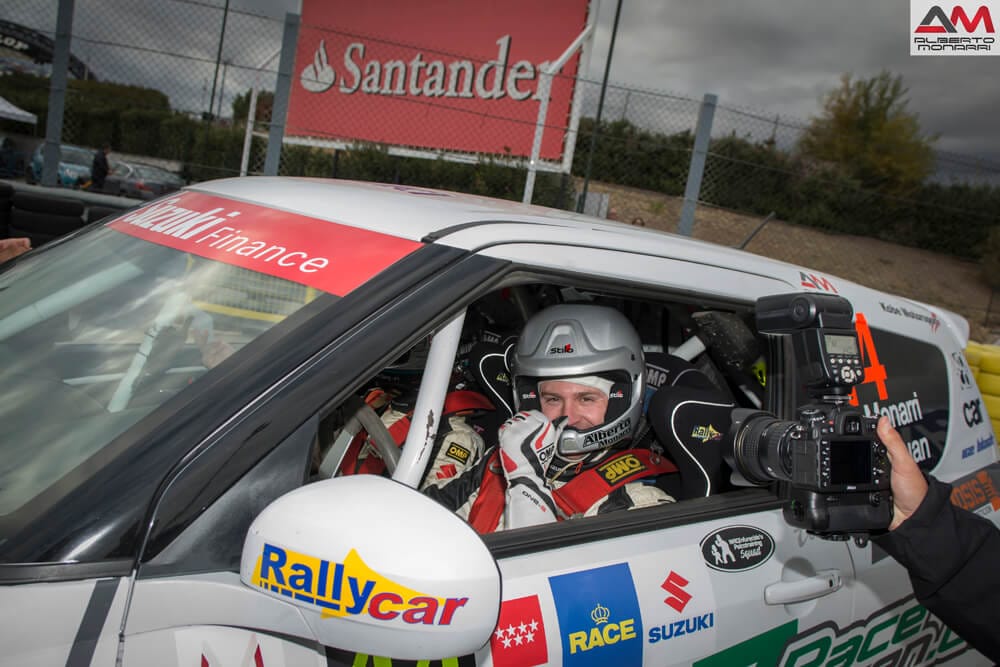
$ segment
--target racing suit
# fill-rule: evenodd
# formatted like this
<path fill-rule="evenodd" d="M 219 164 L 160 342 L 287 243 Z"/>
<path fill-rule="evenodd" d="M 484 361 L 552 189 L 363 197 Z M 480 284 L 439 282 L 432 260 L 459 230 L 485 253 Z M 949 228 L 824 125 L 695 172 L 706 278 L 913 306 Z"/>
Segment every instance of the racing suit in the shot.
<path fill-rule="evenodd" d="M 916 511 L 893 531 L 876 537 L 874 541 L 907 569 L 917 600 L 972 646 L 995 662 L 1000 662 L 1000 612 L 996 606 L 1000 596 L 1000 574 L 997 569 L 1000 558 L 1000 531 L 988 520 L 954 505 L 950 502 L 951 486 L 927 475 L 929 485 L 927 494 Z"/>
<path fill-rule="evenodd" d="M 608 461 L 629 459 L 632 464 L 623 466 L 633 471 L 643 468 L 646 472 L 655 472 L 648 450 L 606 451 L 579 464 L 553 464 L 553 456 L 561 427 L 548 421 L 540 412 L 520 412 L 506 422 L 499 432 L 500 447 L 491 447 L 471 466 L 460 475 L 423 487 L 424 493 L 455 512 L 482 533 L 547 523 L 571 516 L 592 516 L 618 510 L 646 507 L 675 500 L 658 487 L 641 481 L 631 481 L 621 484 L 608 484 L 610 491 L 576 511 L 568 509 L 560 494 L 573 484 L 578 477 L 597 470 Z M 480 512 L 484 505 L 502 505 L 502 512 Z M 592 498 L 593 494 L 584 493 L 577 498 Z"/>

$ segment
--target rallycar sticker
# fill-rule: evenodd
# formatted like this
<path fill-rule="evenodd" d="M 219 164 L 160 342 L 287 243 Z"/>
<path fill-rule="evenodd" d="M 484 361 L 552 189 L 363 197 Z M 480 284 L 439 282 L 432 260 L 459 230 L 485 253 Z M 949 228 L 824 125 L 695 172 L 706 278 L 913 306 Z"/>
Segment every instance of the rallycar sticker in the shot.
<path fill-rule="evenodd" d="M 643 624 L 632 575 L 628 563 L 618 564 L 551 577 L 549 582 L 556 608 L 562 642 L 562 665 L 641 665 L 643 652 Z"/>
<path fill-rule="evenodd" d="M 707 565 L 714 570 L 726 572 L 741 572 L 756 568 L 766 562 L 775 552 L 775 540 L 765 531 L 754 526 L 738 525 L 720 528 L 707 535 L 700 544 L 703 557 Z"/>
<path fill-rule="evenodd" d="M 351 550 L 342 563 L 329 561 L 264 542 L 251 578 L 252 585 L 317 607 L 325 617 L 353 616 L 378 622 L 448 626 L 468 602 L 468 598 L 436 597 L 401 586 L 370 568 L 355 550 Z"/>
<path fill-rule="evenodd" d="M 160 245 L 319 289 L 340 296 L 345 295 L 403 257 L 418 249 L 422 244 L 413 241 L 288 212 L 196 192 L 185 191 L 177 195 L 140 208 L 106 224 L 112 229 Z"/>

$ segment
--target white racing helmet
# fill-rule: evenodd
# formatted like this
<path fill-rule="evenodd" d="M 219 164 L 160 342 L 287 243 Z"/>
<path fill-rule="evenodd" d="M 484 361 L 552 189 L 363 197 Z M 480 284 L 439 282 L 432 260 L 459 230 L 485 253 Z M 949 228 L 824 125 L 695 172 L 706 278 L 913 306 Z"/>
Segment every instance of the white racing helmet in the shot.
<path fill-rule="evenodd" d="M 515 404 L 518 410 L 541 410 L 537 384 L 546 380 L 572 380 L 577 376 L 592 385 L 594 376 L 611 381 L 609 400 L 604 424 L 584 430 L 565 427 L 556 446 L 560 455 L 584 454 L 606 449 L 630 440 L 639 426 L 645 385 L 644 364 L 641 340 L 634 327 L 622 313 L 610 307 L 581 304 L 561 304 L 544 309 L 528 320 L 514 350 L 512 363 Z"/>

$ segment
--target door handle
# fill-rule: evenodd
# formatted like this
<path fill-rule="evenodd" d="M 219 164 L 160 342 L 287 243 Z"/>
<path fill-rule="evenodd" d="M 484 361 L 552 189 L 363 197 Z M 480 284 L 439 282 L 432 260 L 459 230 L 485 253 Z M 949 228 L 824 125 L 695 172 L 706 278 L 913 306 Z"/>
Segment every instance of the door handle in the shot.
<path fill-rule="evenodd" d="M 815 576 L 795 581 L 774 583 L 765 587 L 764 596 L 766 604 L 775 605 L 797 603 L 825 596 L 838 590 L 843 586 L 843 579 L 839 569 L 819 570 Z"/>

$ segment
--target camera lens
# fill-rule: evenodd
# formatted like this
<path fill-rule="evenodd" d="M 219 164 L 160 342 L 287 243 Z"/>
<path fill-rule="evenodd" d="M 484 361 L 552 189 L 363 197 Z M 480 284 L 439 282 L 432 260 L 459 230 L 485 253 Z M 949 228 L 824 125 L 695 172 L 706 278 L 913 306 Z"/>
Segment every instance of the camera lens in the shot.
<path fill-rule="evenodd" d="M 797 422 L 780 420 L 767 413 L 739 410 L 735 410 L 733 424 L 727 437 L 731 439 L 732 447 L 731 465 L 750 483 L 761 485 L 780 480 L 792 481 L 792 453 L 793 435 L 800 426 Z M 741 412 L 749 414 L 736 414 Z"/>

